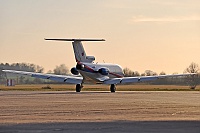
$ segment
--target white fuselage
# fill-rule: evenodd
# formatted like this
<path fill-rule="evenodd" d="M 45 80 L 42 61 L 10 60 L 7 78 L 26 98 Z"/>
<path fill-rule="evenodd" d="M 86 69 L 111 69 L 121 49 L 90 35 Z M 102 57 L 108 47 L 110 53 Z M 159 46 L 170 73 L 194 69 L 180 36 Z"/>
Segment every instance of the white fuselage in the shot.
<path fill-rule="evenodd" d="M 121 66 L 114 64 L 102 63 L 102 64 L 86 63 L 81 62 L 80 64 L 84 66 L 84 69 L 79 70 L 80 74 L 83 76 L 84 80 L 84 82 L 88 82 L 87 81 L 96 83 L 100 83 L 106 79 L 117 78 L 122 78 L 124 76 L 123 71 L 121 67 Z M 102 68 L 106 69 L 110 72 L 109 73 L 108 75 L 103 75 L 98 71 Z"/>

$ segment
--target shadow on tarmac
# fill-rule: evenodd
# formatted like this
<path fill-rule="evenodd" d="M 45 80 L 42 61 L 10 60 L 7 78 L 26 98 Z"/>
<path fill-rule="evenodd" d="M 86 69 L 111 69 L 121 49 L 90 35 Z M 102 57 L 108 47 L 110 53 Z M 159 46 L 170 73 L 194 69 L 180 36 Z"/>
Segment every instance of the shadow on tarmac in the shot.
<path fill-rule="evenodd" d="M 42 133 L 68 133 L 66 132 L 75 133 L 83 132 L 102 133 L 108 132 L 111 133 L 116 133 L 129 132 L 134 133 L 132 132 L 141 133 L 153 132 L 170 133 L 199 133 L 200 131 L 200 121 L 113 121 L 111 122 L 73 122 L 53 123 L 45 123 L 25 124 L 6 124 L 0 125 L 0 133 L 15 133 L 13 132 L 22 133 L 37 133 L 35 132 Z"/>

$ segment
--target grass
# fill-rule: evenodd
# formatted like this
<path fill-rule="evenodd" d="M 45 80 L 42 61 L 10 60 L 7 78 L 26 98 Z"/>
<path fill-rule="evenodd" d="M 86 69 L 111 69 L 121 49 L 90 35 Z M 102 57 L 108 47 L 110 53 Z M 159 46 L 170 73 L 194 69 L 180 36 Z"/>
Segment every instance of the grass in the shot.
<path fill-rule="evenodd" d="M 22 85 L 10 86 L 0 85 L 0 90 L 3 91 L 9 91 L 13 90 L 18 91 L 75 91 L 75 85 L 70 85 L 62 84 L 56 85 L 58 84 L 53 84 L 49 85 L 45 84 L 34 85 L 30 84 L 31 85 Z M 189 86 L 185 86 L 169 85 L 118 85 L 117 87 L 117 91 L 200 91 L 200 86 L 197 86 L 195 90 L 190 89 Z M 109 86 L 107 85 L 85 85 L 83 89 L 83 91 L 109 91 Z"/>

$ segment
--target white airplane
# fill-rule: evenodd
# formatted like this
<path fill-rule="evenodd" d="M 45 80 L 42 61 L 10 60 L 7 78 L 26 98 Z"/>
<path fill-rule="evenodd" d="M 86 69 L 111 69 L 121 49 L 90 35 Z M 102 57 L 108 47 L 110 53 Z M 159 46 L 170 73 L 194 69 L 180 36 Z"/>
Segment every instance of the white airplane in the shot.
<path fill-rule="evenodd" d="M 193 73 L 185 74 L 165 75 L 148 76 L 132 77 L 124 77 L 124 74 L 122 69 L 119 65 L 115 64 L 102 63 L 102 64 L 98 63 L 94 63 L 95 57 L 93 56 L 87 56 L 82 44 L 82 41 L 106 41 L 103 39 L 46 39 L 44 40 L 65 41 L 72 41 L 73 48 L 76 61 L 76 67 L 71 68 L 71 73 L 75 76 L 58 75 L 50 74 L 46 74 L 30 72 L 21 71 L 9 70 L 3 70 L 1 71 L 7 72 L 25 75 L 29 75 L 32 77 L 52 80 L 62 82 L 69 84 L 76 84 L 76 92 L 80 92 L 83 87 L 83 84 L 87 82 L 95 84 L 105 84 L 110 85 L 110 91 L 115 93 L 116 89 L 116 85 L 119 84 L 135 83 L 138 82 L 149 81 L 163 78 L 172 77 L 184 76 L 193 75 Z M 80 74 L 82 76 L 76 76 Z"/>

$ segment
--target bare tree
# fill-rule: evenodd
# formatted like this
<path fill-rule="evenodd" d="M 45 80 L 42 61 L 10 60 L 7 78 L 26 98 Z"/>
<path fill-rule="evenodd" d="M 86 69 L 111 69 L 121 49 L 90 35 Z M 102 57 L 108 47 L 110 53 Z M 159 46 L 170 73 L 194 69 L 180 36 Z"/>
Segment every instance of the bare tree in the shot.
<path fill-rule="evenodd" d="M 48 70 L 47 72 L 48 74 L 52 74 L 54 72 L 52 70 Z"/>
<path fill-rule="evenodd" d="M 199 65 L 193 62 L 188 66 L 190 67 L 186 68 L 185 72 L 192 73 L 198 73 L 199 71 Z"/>
<path fill-rule="evenodd" d="M 126 68 L 123 69 L 124 75 L 125 77 L 129 77 L 132 76 L 133 72 L 133 71 L 126 67 Z"/>
<path fill-rule="evenodd" d="M 54 74 L 61 75 L 65 75 L 69 74 L 69 70 L 66 66 L 65 64 L 61 64 L 60 66 L 55 66 L 57 67 L 53 70 L 54 72 Z"/>
<path fill-rule="evenodd" d="M 41 73 L 43 73 L 44 69 L 44 68 L 38 65 L 35 66 L 35 71 Z"/>
<path fill-rule="evenodd" d="M 166 75 L 166 74 L 163 70 L 162 73 L 161 71 L 159 75 Z"/>
<path fill-rule="evenodd" d="M 123 69 L 124 75 L 126 77 L 133 77 L 140 76 L 139 72 L 137 71 L 133 71 L 126 67 L 126 68 Z"/>
<path fill-rule="evenodd" d="M 145 72 L 145 76 L 152 76 L 157 75 L 157 73 L 150 70 L 146 70 Z"/>
<path fill-rule="evenodd" d="M 137 71 L 135 71 L 134 74 L 135 77 L 140 76 L 140 73 Z"/>
<path fill-rule="evenodd" d="M 199 66 L 199 65 L 193 62 L 189 65 L 189 67 L 185 69 L 184 73 L 198 73 L 195 75 L 191 75 L 186 77 L 186 79 L 189 84 L 191 89 L 195 89 L 198 83 L 198 77 L 200 77 L 199 74 L 199 69 L 200 71 Z"/>

